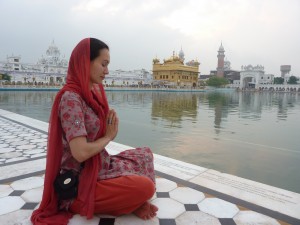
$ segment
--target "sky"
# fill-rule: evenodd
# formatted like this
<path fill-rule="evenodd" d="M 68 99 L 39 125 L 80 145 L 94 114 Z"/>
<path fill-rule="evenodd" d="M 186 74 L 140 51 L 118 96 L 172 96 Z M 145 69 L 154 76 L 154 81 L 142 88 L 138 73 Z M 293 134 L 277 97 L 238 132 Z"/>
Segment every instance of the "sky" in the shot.
<path fill-rule="evenodd" d="M 139 0 L 0 0 L 0 61 L 5 61 L 7 56 L 20 54 L 22 63 L 35 63 L 46 51 L 53 40 L 63 56 L 68 60 L 73 49 L 80 40 L 87 37 L 97 38 L 107 43 L 110 47 L 111 61 L 109 69 L 114 70 L 120 69 L 127 70 L 141 69 L 152 70 L 152 61 L 156 56 L 162 62 L 173 54 L 173 50 L 177 55 L 182 47 L 186 62 L 196 58 L 200 63 L 200 74 L 209 74 L 210 70 L 215 70 L 217 66 L 217 52 L 222 42 L 225 52 L 226 59 L 230 61 L 232 70 L 241 70 L 241 66 L 250 65 L 262 65 L 265 69 L 265 73 L 280 76 L 280 65 L 291 65 L 291 75 L 300 76 L 300 0 Z"/>

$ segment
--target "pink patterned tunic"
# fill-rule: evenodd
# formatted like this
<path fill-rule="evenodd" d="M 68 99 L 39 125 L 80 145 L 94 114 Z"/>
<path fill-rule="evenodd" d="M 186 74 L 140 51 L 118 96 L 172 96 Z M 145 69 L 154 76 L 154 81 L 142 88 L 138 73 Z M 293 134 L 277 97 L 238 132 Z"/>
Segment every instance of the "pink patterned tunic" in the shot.
<path fill-rule="evenodd" d="M 78 172 L 80 171 L 80 163 L 75 160 L 71 154 L 69 143 L 73 138 L 81 136 L 86 136 L 89 142 L 95 141 L 100 125 L 98 117 L 79 95 L 75 93 L 67 91 L 62 96 L 59 108 L 59 113 L 63 130 L 64 130 L 63 141 L 64 150 L 62 158 L 61 167 L 62 170 L 69 170 L 71 169 Z M 149 177 L 155 184 L 155 176 L 153 162 L 153 155 L 151 151 L 148 147 L 143 147 L 141 148 L 131 149 L 122 152 L 116 155 L 111 155 L 104 149 L 100 152 L 101 162 L 99 170 L 98 180 L 111 179 L 121 176 L 132 175 L 139 175 Z"/>

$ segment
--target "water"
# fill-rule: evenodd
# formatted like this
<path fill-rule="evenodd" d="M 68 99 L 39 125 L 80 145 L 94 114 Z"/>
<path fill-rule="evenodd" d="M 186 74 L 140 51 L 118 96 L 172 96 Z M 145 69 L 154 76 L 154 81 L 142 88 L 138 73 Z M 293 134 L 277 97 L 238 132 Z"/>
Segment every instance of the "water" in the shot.
<path fill-rule="evenodd" d="M 299 117 L 300 113 L 300 93 L 253 93 L 221 92 L 188 93 L 180 92 L 131 92 L 127 91 L 119 92 L 106 92 L 110 106 L 116 110 L 120 119 L 119 133 L 115 141 L 132 146 L 150 146 L 155 153 L 177 159 L 204 167 L 235 175 L 292 191 L 300 193 L 300 143 L 299 139 L 300 129 Z M 0 108 L 48 122 L 49 115 L 56 92 L 42 92 L 0 91 Z"/>

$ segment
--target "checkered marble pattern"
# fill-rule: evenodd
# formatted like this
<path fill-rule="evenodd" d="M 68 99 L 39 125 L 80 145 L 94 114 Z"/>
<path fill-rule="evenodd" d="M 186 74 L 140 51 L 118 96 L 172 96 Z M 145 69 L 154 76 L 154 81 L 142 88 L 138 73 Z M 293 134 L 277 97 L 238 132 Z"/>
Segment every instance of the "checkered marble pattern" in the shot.
<path fill-rule="evenodd" d="M 12 162 L 24 160 L 39 157 L 46 155 L 46 147 L 47 135 L 38 131 L 31 129 L 27 127 L 2 118 L 0 118 L 0 164 L 6 164 Z"/>
<path fill-rule="evenodd" d="M 288 223 L 278 219 L 278 216 L 266 215 L 265 210 L 260 211 L 255 205 L 252 209 L 240 205 L 236 199 L 222 198 L 222 195 L 217 196 L 212 194 L 212 192 L 190 181 L 191 176 L 197 175 L 202 172 L 202 168 L 191 165 L 188 171 L 187 164 L 178 162 L 168 158 L 155 155 L 155 167 L 157 170 L 157 189 L 155 194 L 150 201 L 157 206 L 159 210 L 156 217 L 151 220 L 144 221 L 131 214 L 118 217 L 114 217 L 107 215 L 96 215 L 92 220 L 87 220 L 83 217 L 76 215 L 69 221 L 70 225 L 144 225 L 192 225 L 196 224 L 219 225 L 277 225 L 300 224 L 300 220 L 295 220 L 295 223 Z M 45 129 L 39 130 L 4 117 L 0 115 L 0 225 L 27 225 L 31 224 L 29 220 L 32 211 L 37 208 L 42 197 L 43 188 L 45 161 L 46 135 Z M 111 153 L 118 153 L 121 149 L 122 145 L 116 143 L 112 145 Z M 170 174 L 181 175 L 175 179 Z"/>
<path fill-rule="evenodd" d="M 246 224 L 260 224 L 281 225 L 280 221 L 256 212 L 243 208 L 231 203 L 215 197 L 211 196 L 188 187 L 180 186 L 174 182 L 158 176 L 157 181 L 157 193 L 152 197 L 151 202 L 159 207 L 157 217 L 148 221 L 144 221 L 132 215 L 126 215 L 119 217 L 114 217 L 107 215 L 96 215 L 91 221 L 77 215 L 73 217 L 69 224 L 76 225 L 82 224 L 99 225 L 108 225 L 112 224 L 117 225 L 159 225 L 176 225 L 199 224 L 214 224 L 218 225 L 225 224 L 239 225 Z M 34 209 L 36 208 L 41 200 L 43 188 L 43 176 L 27 177 L 5 185 L 0 185 L 0 218 L 1 224 L 21 224 L 25 225 L 30 224 L 29 217 Z"/>

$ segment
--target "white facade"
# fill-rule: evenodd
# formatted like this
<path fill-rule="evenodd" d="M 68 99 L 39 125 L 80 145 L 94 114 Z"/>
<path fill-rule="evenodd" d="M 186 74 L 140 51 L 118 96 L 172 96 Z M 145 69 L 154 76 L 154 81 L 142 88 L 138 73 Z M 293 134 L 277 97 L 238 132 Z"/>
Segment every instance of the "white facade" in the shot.
<path fill-rule="evenodd" d="M 247 66 L 242 66 L 241 68 L 240 77 L 240 81 L 239 88 L 242 89 L 249 88 L 253 88 L 258 89 L 260 85 L 271 84 L 273 84 L 274 76 L 273 74 L 265 74 L 263 66 L 259 65 L 255 66 L 249 65 Z"/>
<path fill-rule="evenodd" d="M 11 83 L 14 84 L 50 85 L 62 85 L 65 81 L 66 75 L 68 67 L 68 61 L 63 58 L 61 58 L 59 50 L 53 41 L 49 47 L 46 51 L 46 56 L 41 57 L 36 64 L 22 63 L 21 60 L 21 56 L 8 56 L 5 62 L 0 62 L 0 72 L 11 76 Z"/>
<path fill-rule="evenodd" d="M 133 86 L 147 84 L 151 84 L 152 82 L 152 76 L 149 72 L 144 69 L 140 69 L 142 70 L 123 71 L 125 70 L 110 70 L 104 81 L 104 84 L 108 85 L 125 86 Z"/>

